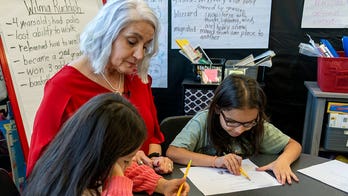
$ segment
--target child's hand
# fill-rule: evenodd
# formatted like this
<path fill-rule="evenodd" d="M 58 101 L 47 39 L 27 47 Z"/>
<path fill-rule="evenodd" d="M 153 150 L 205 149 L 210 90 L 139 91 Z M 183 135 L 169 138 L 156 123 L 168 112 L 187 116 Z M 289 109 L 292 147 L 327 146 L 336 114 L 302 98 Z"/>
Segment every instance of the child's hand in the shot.
<path fill-rule="evenodd" d="M 277 160 L 272 162 L 267 165 L 260 167 L 255 170 L 260 171 L 272 170 L 278 182 L 282 184 L 283 186 L 286 182 L 289 184 L 291 184 L 293 179 L 297 182 L 299 181 L 298 177 L 293 173 L 289 165 L 285 163 L 283 163 L 279 160 Z"/>
<path fill-rule="evenodd" d="M 161 178 L 158 183 L 158 186 L 162 186 L 159 188 L 163 191 L 158 191 L 161 193 L 165 195 L 166 196 L 176 196 L 179 189 L 182 183 L 184 183 L 183 187 L 181 191 L 181 196 L 186 196 L 189 194 L 190 188 L 190 187 L 186 181 L 186 178 L 177 179 L 167 180 Z"/>
<path fill-rule="evenodd" d="M 232 173 L 236 175 L 240 175 L 240 169 L 242 161 L 242 157 L 239 156 L 235 154 L 230 153 L 228 154 L 224 155 L 226 156 L 218 157 L 215 161 L 215 166 L 218 167 L 222 167 L 226 168 Z"/>

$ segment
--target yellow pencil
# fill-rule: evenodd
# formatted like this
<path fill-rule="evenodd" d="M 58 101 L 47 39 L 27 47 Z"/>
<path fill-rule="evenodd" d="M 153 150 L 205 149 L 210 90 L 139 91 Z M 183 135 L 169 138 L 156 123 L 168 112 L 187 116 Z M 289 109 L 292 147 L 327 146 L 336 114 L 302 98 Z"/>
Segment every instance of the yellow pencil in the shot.
<path fill-rule="evenodd" d="M 250 177 L 248 175 L 242 167 L 240 167 L 240 173 L 244 176 L 250 181 L 251 181 Z"/>
<path fill-rule="evenodd" d="M 188 174 L 188 172 L 190 168 L 192 160 L 189 161 L 184 174 L 184 178 L 186 178 Z M 177 196 L 180 196 L 182 189 L 184 185 L 184 183 L 182 183 L 179 188 L 178 193 L 177 191 Z"/>

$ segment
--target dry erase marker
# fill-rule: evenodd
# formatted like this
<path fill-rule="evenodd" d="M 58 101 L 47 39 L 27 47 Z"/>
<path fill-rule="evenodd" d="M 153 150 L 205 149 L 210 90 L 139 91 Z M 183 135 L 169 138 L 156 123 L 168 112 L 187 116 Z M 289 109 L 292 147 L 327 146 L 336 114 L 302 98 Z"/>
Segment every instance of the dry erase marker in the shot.
<path fill-rule="evenodd" d="M 325 45 L 327 49 L 330 54 L 331 57 L 339 57 L 338 53 L 336 51 L 328 40 L 324 39 L 320 39 L 321 43 Z"/>
<path fill-rule="evenodd" d="M 342 40 L 343 50 L 344 48 L 345 57 L 348 57 L 348 36 L 343 36 Z"/>
<path fill-rule="evenodd" d="M 250 177 L 248 175 L 242 167 L 240 167 L 240 173 L 250 181 L 251 181 Z"/>
<path fill-rule="evenodd" d="M 192 161 L 191 159 L 188 163 L 188 164 L 185 171 L 184 178 L 186 178 L 188 174 L 188 172 L 190 168 Z M 177 196 L 180 196 L 182 189 L 184 185 L 184 183 L 182 183 L 179 188 L 178 193 L 177 191 Z"/>

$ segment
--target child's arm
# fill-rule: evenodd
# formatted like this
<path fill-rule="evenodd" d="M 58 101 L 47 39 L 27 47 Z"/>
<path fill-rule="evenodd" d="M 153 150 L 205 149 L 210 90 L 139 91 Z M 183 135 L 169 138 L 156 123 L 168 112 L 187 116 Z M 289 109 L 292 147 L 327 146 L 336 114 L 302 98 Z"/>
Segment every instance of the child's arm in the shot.
<path fill-rule="evenodd" d="M 279 183 L 284 184 L 287 182 L 290 184 L 292 183 L 292 177 L 295 181 L 299 181 L 297 177 L 292 171 L 290 165 L 300 156 L 302 148 L 300 144 L 296 141 L 290 138 L 289 142 L 288 143 L 285 147 L 282 154 L 274 161 L 262 167 L 257 168 L 258 171 L 272 170 L 277 179 Z"/>
<path fill-rule="evenodd" d="M 240 171 L 239 170 L 241 165 L 242 159 L 243 158 L 235 154 L 230 153 L 220 157 L 208 155 L 203 154 L 190 151 L 184 148 L 174 146 L 170 145 L 166 153 L 166 155 L 174 161 L 174 162 L 185 165 L 191 158 L 192 160 L 192 165 L 196 166 L 213 167 L 226 168 L 232 173 L 236 175 L 240 175 Z"/>
<path fill-rule="evenodd" d="M 190 151 L 184 148 L 174 146 L 170 145 L 166 153 L 166 155 L 176 163 L 182 164 L 185 165 L 192 159 L 192 165 L 197 166 L 208 166 L 206 167 L 214 166 L 212 165 L 215 158 L 214 156 L 207 155 Z"/>

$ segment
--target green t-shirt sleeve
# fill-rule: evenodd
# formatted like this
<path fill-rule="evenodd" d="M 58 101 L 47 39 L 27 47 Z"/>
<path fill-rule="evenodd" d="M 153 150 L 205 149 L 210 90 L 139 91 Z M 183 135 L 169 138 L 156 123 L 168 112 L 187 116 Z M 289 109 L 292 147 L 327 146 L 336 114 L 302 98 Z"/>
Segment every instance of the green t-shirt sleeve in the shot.
<path fill-rule="evenodd" d="M 181 131 L 175 138 L 170 145 L 184 148 L 190 151 L 195 151 L 200 148 L 204 145 L 205 136 L 206 134 L 206 122 L 207 112 L 203 111 L 204 112 L 198 112 L 186 125 Z"/>
<path fill-rule="evenodd" d="M 285 147 L 288 143 L 290 139 L 290 137 L 283 133 L 277 128 L 273 125 L 267 122 L 265 122 L 264 125 L 264 136 L 260 146 L 260 151 L 261 153 L 270 154 L 277 154 L 281 152 Z"/>

